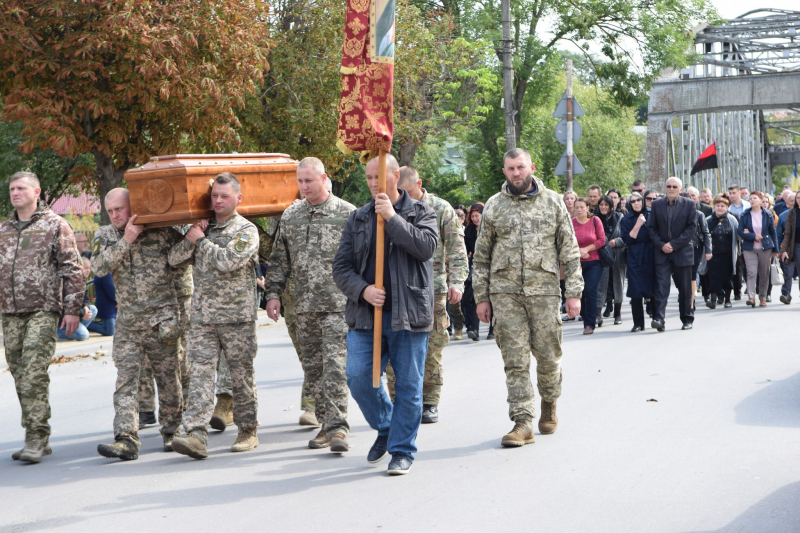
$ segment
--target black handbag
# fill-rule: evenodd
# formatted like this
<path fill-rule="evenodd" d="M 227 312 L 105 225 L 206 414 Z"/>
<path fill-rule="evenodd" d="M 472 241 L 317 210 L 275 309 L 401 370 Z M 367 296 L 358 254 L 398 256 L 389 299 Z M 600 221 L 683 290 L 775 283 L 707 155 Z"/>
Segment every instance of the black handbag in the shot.
<path fill-rule="evenodd" d="M 614 260 L 614 256 L 613 251 L 608 240 L 606 240 L 606 244 L 601 248 L 597 250 L 599 257 L 600 263 L 603 268 L 609 267 L 613 264 Z M 597 224 L 595 222 L 594 228 L 597 233 Z M 605 232 L 602 227 L 602 223 L 600 225 L 603 232 L 605 235 Z"/>

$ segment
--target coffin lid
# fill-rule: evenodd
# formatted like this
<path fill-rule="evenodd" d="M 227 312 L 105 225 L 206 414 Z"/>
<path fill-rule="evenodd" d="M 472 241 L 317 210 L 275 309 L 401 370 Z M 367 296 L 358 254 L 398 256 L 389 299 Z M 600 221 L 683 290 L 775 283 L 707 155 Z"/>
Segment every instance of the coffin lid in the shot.
<path fill-rule="evenodd" d="M 298 163 L 287 154 L 277 153 L 243 153 L 239 154 L 180 154 L 151 157 L 149 162 L 142 166 L 130 169 L 126 173 L 126 175 L 159 170 L 197 167 L 232 166 L 262 165 L 277 164 L 289 164 L 294 168 Z"/>

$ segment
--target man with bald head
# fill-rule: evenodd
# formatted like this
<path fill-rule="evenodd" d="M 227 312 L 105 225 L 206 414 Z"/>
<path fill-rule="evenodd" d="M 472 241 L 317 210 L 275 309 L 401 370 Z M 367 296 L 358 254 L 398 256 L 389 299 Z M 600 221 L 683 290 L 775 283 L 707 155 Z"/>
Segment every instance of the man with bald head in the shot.
<path fill-rule="evenodd" d="M 433 209 L 425 203 L 412 199 L 406 191 L 397 187 L 400 171 L 396 159 L 387 154 L 386 193 L 378 193 L 378 158 L 371 160 L 366 166 L 366 180 L 374 200 L 351 213 L 347 220 L 333 264 L 333 280 L 347 298 L 345 317 L 348 326 L 346 376 L 351 393 L 371 427 L 379 433 L 366 459 L 371 463 L 378 463 L 389 453 L 393 456 L 388 469 L 390 475 L 407 474 L 410 468 L 416 451 L 415 439 L 421 422 L 423 378 L 429 333 L 433 327 L 434 295 L 433 258 L 438 239 L 436 215 Z M 394 404 L 383 387 L 372 388 L 374 307 L 383 307 L 381 373 L 390 360 L 396 377 Z M 384 259 L 384 289 L 376 288 L 377 219 L 380 215 L 385 222 Z"/>
<path fill-rule="evenodd" d="M 694 318 L 693 302 L 694 294 L 691 288 L 694 253 L 693 240 L 697 227 L 696 204 L 691 199 L 680 196 L 683 183 L 676 177 L 670 177 L 666 183 L 666 197 L 654 200 L 648 226 L 648 230 L 653 243 L 655 268 L 653 316 L 651 326 L 661 332 L 665 331 L 665 312 L 670 290 L 670 275 L 674 280 L 679 292 L 679 310 L 683 330 L 692 329 Z"/>
<path fill-rule="evenodd" d="M 110 273 L 115 286 L 118 309 L 112 352 L 113 361 L 117 369 L 116 389 L 113 398 L 115 411 L 114 426 L 114 444 L 98 444 L 98 453 L 105 457 L 127 460 L 137 459 L 140 446 L 138 435 L 138 392 L 141 368 L 145 357 L 150 361 L 158 388 L 161 431 L 165 451 L 172 451 L 172 442 L 180 430 L 182 411 L 182 393 L 179 364 L 180 313 L 173 270 L 167 261 L 170 248 L 184 238 L 173 228 L 146 228 L 136 223 L 137 215 L 132 216 L 128 189 L 117 188 L 107 193 L 104 206 L 112 222 L 96 231 L 92 249 L 92 268 L 95 276 L 102 277 Z"/>

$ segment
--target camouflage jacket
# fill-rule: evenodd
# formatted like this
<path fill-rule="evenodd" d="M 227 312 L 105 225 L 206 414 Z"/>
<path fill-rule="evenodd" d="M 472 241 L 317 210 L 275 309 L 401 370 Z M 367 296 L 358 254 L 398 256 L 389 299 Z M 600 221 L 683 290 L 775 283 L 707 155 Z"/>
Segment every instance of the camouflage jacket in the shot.
<path fill-rule="evenodd" d="M 255 320 L 257 311 L 256 272 L 259 242 L 256 225 L 235 212 L 229 219 L 221 223 L 212 218 L 205 233 L 206 238 L 194 244 L 185 239 L 175 245 L 169 253 L 169 261 L 172 266 L 179 266 L 187 262 L 192 262 L 194 287 L 191 309 L 191 321 L 203 324 L 238 323 Z"/>
<path fill-rule="evenodd" d="M 326 200 L 317 206 L 312 205 L 305 199 L 287 208 L 280 221 L 269 261 L 269 267 L 266 277 L 266 299 L 273 299 L 282 297 L 289 276 L 295 282 L 294 305 L 296 313 L 321 312 L 344 312 L 347 299 L 336 286 L 333 280 L 332 265 L 338 249 L 344 225 L 350 213 L 355 210 L 355 206 L 331 194 Z"/>
<path fill-rule="evenodd" d="M 182 235 L 173 228 L 159 228 L 145 229 L 131 245 L 123 238 L 124 230 L 119 230 L 112 225 L 107 225 L 99 228 L 94 237 L 92 255 L 92 272 L 99 277 L 112 273 L 118 306 L 118 322 L 133 330 L 148 329 L 170 319 L 177 319 L 179 315 L 174 273 L 168 262 L 168 254 L 171 248 L 182 239 Z"/>
<path fill-rule="evenodd" d="M 559 274 L 559 264 L 565 267 L 566 297 L 580 297 L 583 287 L 579 250 L 571 219 L 561 198 L 557 193 L 546 188 L 540 179 L 534 178 L 537 189 L 533 194 L 511 195 L 504 183 L 501 192 L 494 195 L 486 203 L 481 221 L 473 259 L 473 281 L 476 303 L 487 302 L 490 294 L 499 293 L 523 294 L 527 296 L 542 295 L 560 295 Z"/>
<path fill-rule="evenodd" d="M 12 213 L 11 218 L 0 225 L 0 313 L 10 314 L 46 311 L 60 314 L 79 315 L 84 297 L 85 283 L 81 269 L 81 262 L 70 225 L 62 218 L 40 203 L 27 225 L 21 231 L 16 211 Z"/>
<path fill-rule="evenodd" d="M 439 239 L 433 262 L 434 276 L 434 294 L 446 294 L 450 286 L 464 293 L 464 284 L 469 273 L 469 269 L 464 236 L 464 230 L 452 207 L 448 202 L 429 193 L 423 189 L 423 196 L 422 200 L 433 208 L 436 214 Z"/>
<path fill-rule="evenodd" d="M 192 297 L 193 291 L 192 264 L 185 263 L 173 269 L 175 289 L 179 300 Z M 185 235 L 191 226 L 189 225 L 182 226 L 175 226 L 175 229 L 181 233 L 181 235 Z"/>

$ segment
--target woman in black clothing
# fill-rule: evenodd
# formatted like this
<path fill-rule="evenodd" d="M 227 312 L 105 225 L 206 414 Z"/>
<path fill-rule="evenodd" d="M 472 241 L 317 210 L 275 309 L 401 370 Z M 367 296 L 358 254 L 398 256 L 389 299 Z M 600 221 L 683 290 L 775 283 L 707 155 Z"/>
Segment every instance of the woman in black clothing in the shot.
<path fill-rule="evenodd" d="M 706 303 L 707 307 L 715 310 L 717 303 L 724 303 L 725 308 L 732 307 L 730 297 L 732 289 L 732 276 L 735 270 L 738 254 L 739 243 L 737 233 L 738 223 L 735 217 L 728 212 L 730 202 L 725 196 L 717 195 L 714 199 L 714 213 L 706 219 L 711 238 L 712 250 L 712 257 L 708 262 L 708 271 L 710 296 Z"/>
<path fill-rule="evenodd" d="M 477 304 L 474 299 L 474 290 L 472 284 L 472 277 L 473 257 L 478 234 L 479 227 L 484 205 L 483 203 L 478 202 L 471 206 L 467 214 L 467 225 L 465 229 L 465 243 L 468 257 L 469 267 L 469 275 L 465 284 L 465 290 L 462 299 L 462 310 L 464 317 L 468 337 L 474 341 L 479 341 L 479 321 L 477 315 Z M 494 339 L 493 328 L 491 325 L 487 339 Z"/>
<path fill-rule="evenodd" d="M 614 211 L 620 212 L 624 215 L 628 212 L 624 206 L 623 206 L 621 193 L 615 188 L 610 188 L 606 194 L 613 202 L 614 206 Z"/>
<path fill-rule="evenodd" d="M 604 316 L 608 317 L 610 312 L 605 315 L 601 314 L 603 302 L 607 302 L 609 312 L 613 307 L 614 315 L 614 324 L 621 324 L 621 309 L 623 294 L 623 287 L 625 275 L 625 245 L 620 237 L 620 222 L 623 217 L 622 213 L 614 210 L 613 200 L 607 196 L 603 196 L 598 202 L 598 217 L 603 224 L 606 236 L 606 240 L 611 248 L 614 261 L 610 267 L 603 267 L 603 273 L 600 283 L 598 294 L 598 314 L 597 327 L 602 326 Z"/>
<path fill-rule="evenodd" d="M 653 247 L 647 227 L 649 213 L 644 204 L 644 196 L 635 192 L 631 195 L 628 205 L 630 209 L 621 222 L 621 237 L 627 247 L 626 257 L 628 286 L 627 295 L 630 299 L 633 322 L 632 332 L 639 332 L 645 329 L 643 298 L 651 298 L 653 291 L 654 264 Z"/>

